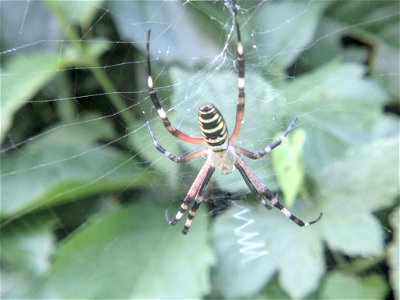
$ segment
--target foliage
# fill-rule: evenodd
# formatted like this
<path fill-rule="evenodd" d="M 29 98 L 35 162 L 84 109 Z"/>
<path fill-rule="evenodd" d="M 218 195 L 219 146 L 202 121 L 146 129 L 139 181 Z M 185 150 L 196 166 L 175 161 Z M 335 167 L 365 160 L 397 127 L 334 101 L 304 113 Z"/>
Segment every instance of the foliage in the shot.
<path fill-rule="evenodd" d="M 235 71 L 233 67 L 236 39 L 230 11 L 223 3 L 199 2 L 76 1 L 23 2 L 2 2 L 2 18 L 9 26 L 2 26 L 1 123 L 1 298 L 282 298 L 383 298 L 393 295 L 398 298 L 399 138 L 399 86 L 399 4 L 395 2 L 291 1 L 258 3 L 243 1 L 239 10 L 246 55 L 246 113 L 238 143 L 253 152 L 271 144 L 295 116 L 299 119 L 295 129 L 282 146 L 261 160 L 247 162 L 267 186 L 301 218 L 311 220 L 323 212 L 321 222 L 306 228 L 299 228 L 275 210 L 269 211 L 258 204 L 237 172 L 229 176 L 214 175 L 208 196 L 210 204 L 202 206 L 187 236 L 181 235 L 178 227 L 168 227 L 163 212 L 177 211 L 179 204 L 173 200 L 182 199 L 204 160 L 200 159 L 183 166 L 176 165 L 154 150 L 144 123 L 149 119 L 160 143 L 171 152 L 178 154 L 194 150 L 196 146 L 180 143 L 166 133 L 152 106 L 146 90 L 145 42 L 147 28 L 152 27 L 152 64 L 160 99 L 174 124 L 189 134 L 197 135 L 197 107 L 204 102 L 212 102 L 220 109 L 231 131 L 235 116 L 237 91 Z M 245 204 L 238 206 L 234 200 L 247 195 Z M 264 254 L 250 260 L 246 255 L 256 255 L 258 250 Z M 20 15 L 26 15 L 22 26 Z M 165 31 L 165 24 L 173 29 Z"/>

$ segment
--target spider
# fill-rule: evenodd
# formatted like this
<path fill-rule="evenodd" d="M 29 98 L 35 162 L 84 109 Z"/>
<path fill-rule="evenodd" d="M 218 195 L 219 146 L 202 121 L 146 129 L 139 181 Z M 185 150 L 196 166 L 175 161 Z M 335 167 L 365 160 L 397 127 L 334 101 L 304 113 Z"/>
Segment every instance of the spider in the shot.
<path fill-rule="evenodd" d="M 260 151 L 253 153 L 235 144 L 240 131 L 243 119 L 245 102 L 245 70 L 244 51 L 240 33 L 239 22 L 236 5 L 232 3 L 232 8 L 236 30 L 237 42 L 238 96 L 235 126 L 233 132 L 229 137 L 226 123 L 219 110 L 212 103 L 205 104 L 200 107 L 198 113 L 198 119 L 202 137 L 196 137 L 188 135 L 173 126 L 158 99 L 151 71 L 150 54 L 150 29 L 148 30 L 146 47 L 147 51 L 147 64 L 148 72 L 147 85 L 149 95 L 167 131 L 178 139 L 194 144 L 203 145 L 207 147 L 182 156 L 176 156 L 169 152 L 158 143 L 147 120 L 146 124 L 154 145 L 157 150 L 176 163 L 185 163 L 207 154 L 205 163 L 192 184 L 175 217 L 169 224 L 174 226 L 189 208 L 190 203 L 194 202 L 189 211 L 182 233 L 187 234 L 198 209 L 203 200 L 207 186 L 213 174 L 217 170 L 227 175 L 237 169 L 240 173 L 248 187 L 267 209 L 276 208 L 288 218 L 299 226 L 308 226 L 320 220 L 322 213 L 315 220 L 308 222 L 303 221 L 294 215 L 278 201 L 277 197 L 270 191 L 244 161 L 241 154 L 251 159 L 259 159 L 280 145 L 294 127 L 297 117 L 293 120 L 280 138 Z"/>

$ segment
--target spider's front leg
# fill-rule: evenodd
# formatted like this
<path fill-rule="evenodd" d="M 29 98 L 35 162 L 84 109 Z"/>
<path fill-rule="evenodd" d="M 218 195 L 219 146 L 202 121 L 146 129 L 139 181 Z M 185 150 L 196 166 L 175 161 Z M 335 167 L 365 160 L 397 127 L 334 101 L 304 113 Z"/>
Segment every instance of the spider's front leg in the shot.
<path fill-rule="evenodd" d="M 303 227 L 304 226 L 308 226 L 317 222 L 322 218 L 322 212 L 315 220 L 308 222 L 304 221 L 298 218 L 279 202 L 279 201 L 266 187 L 257 176 L 246 164 L 239 155 L 236 159 L 235 166 L 239 171 L 246 182 L 252 183 L 257 190 L 264 195 L 264 197 L 268 199 L 270 203 L 266 203 L 265 199 L 260 200 L 262 204 L 268 208 L 268 206 L 272 206 L 278 209 L 288 218 L 299 226 Z M 256 192 L 256 196 L 260 195 Z"/>
<path fill-rule="evenodd" d="M 169 222 L 171 226 L 174 225 L 181 219 L 183 215 L 187 210 L 191 201 L 192 201 L 194 198 L 195 202 L 190 209 L 189 214 L 182 231 L 183 235 L 187 233 L 191 225 L 192 221 L 196 214 L 196 212 L 200 205 L 203 200 L 204 195 L 208 184 L 215 170 L 214 166 L 207 160 L 194 181 L 185 198 L 181 205 L 180 209 L 173 220 Z"/>
<path fill-rule="evenodd" d="M 255 153 L 236 145 L 234 145 L 235 149 L 235 150 L 251 159 L 258 159 L 262 157 L 273 150 L 281 144 L 286 138 L 293 129 L 298 119 L 295 117 L 289 125 L 286 130 L 279 139 L 275 141 L 270 145 L 259 151 Z"/>
<path fill-rule="evenodd" d="M 147 84 L 149 96 L 155 107 L 159 116 L 162 120 L 164 125 L 168 132 L 177 138 L 182 140 L 188 142 L 196 144 L 204 144 L 203 138 L 190 136 L 179 130 L 172 125 L 165 111 L 158 100 L 157 93 L 154 83 L 151 70 L 150 47 L 150 34 L 151 32 L 149 28 L 147 36 L 146 48 L 147 50 L 147 65 L 148 73 Z"/>
<path fill-rule="evenodd" d="M 207 153 L 207 149 L 204 148 L 197 151 L 180 156 L 177 156 L 168 151 L 159 144 L 155 137 L 150 125 L 149 121 L 147 121 L 146 124 L 154 145 L 158 151 L 159 151 L 171 160 L 177 163 L 183 163 L 188 162 L 201 156 Z"/>

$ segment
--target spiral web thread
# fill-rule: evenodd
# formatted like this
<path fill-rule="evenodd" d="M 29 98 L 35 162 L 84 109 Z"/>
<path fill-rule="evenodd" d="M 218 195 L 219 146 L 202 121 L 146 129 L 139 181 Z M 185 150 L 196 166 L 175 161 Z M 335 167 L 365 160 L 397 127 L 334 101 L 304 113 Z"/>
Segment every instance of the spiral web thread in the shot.
<path fill-rule="evenodd" d="M 252 210 L 249 208 L 247 208 L 234 202 L 233 201 L 234 206 L 240 210 L 232 215 L 234 218 L 244 223 L 235 229 L 234 232 L 237 239 L 236 241 L 239 246 L 239 251 L 243 256 L 241 263 L 243 265 L 253 260 L 266 255 L 270 253 L 266 248 L 265 242 L 259 241 L 255 239 L 261 233 L 252 231 L 249 227 L 255 222 L 254 219 L 248 217 L 248 213 Z"/>

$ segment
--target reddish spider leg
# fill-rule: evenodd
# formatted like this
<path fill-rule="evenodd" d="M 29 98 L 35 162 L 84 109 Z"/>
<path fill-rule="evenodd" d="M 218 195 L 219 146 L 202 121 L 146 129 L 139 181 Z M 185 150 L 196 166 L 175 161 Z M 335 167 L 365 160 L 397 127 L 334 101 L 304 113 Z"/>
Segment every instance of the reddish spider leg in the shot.
<path fill-rule="evenodd" d="M 148 92 L 160 118 L 161 118 L 165 127 L 169 133 L 178 138 L 184 141 L 195 144 L 205 144 L 203 137 L 196 137 L 190 136 L 184 133 L 172 126 L 170 121 L 168 118 L 166 113 L 162 107 L 159 101 L 156 93 L 156 89 L 154 87 L 154 81 L 151 74 L 150 51 L 150 34 L 151 32 L 149 28 L 148 32 L 146 45 L 147 51 L 147 59 L 148 75 L 147 84 L 148 88 Z"/>
<path fill-rule="evenodd" d="M 189 214 L 182 231 L 183 234 L 187 234 L 188 231 L 191 225 L 192 221 L 196 214 L 196 212 L 203 200 L 206 189 L 207 186 L 215 169 L 208 159 L 200 171 L 193 183 L 181 205 L 179 210 L 173 220 L 168 222 L 170 225 L 174 225 L 181 219 L 183 215 L 187 210 L 191 201 L 192 202 L 194 198 L 195 202 L 190 209 Z M 190 161 L 199 157 L 207 153 L 207 149 L 204 148 L 194 152 L 181 156 L 176 156 L 161 146 L 157 141 L 150 126 L 149 122 L 147 122 L 146 125 L 151 136 L 153 143 L 157 150 L 161 152 L 171 160 L 178 163 L 182 163 Z"/>
<path fill-rule="evenodd" d="M 196 214 L 196 212 L 203 200 L 206 189 L 209 182 L 215 170 L 214 165 L 213 167 L 208 159 L 201 169 L 188 192 L 180 207 L 180 209 L 173 220 L 168 223 L 171 225 L 175 225 L 182 217 L 187 210 L 191 201 L 192 202 L 193 198 L 195 202 L 194 202 L 189 212 L 188 217 L 182 230 L 183 235 L 187 233 Z"/>
<path fill-rule="evenodd" d="M 286 130 L 280 138 L 272 143 L 272 144 L 259 151 L 255 153 L 252 152 L 246 149 L 236 145 L 233 145 L 235 149 L 235 150 L 251 159 L 258 159 L 262 157 L 266 154 L 270 152 L 275 148 L 279 146 L 286 138 L 288 135 L 293 129 L 297 121 L 297 118 L 294 118 Z"/>
<path fill-rule="evenodd" d="M 236 140 L 239 134 L 241 127 L 243 119 L 245 103 L 245 72 L 244 51 L 243 44 L 242 44 L 240 32 L 239 23 L 237 12 L 237 8 L 235 3 L 233 3 L 232 8 L 234 15 L 235 24 L 237 35 L 237 56 L 238 78 L 238 96 L 236 116 L 235 126 L 232 134 L 230 138 L 230 143 L 233 144 Z"/>
<path fill-rule="evenodd" d="M 257 189 L 256 195 L 259 199 L 258 194 L 261 193 L 269 200 L 269 204 L 263 198 L 261 201 L 262 204 L 268 208 L 272 206 L 280 210 L 280 212 L 292 221 L 299 226 L 303 227 L 304 226 L 308 226 L 317 222 L 321 219 L 322 213 L 314 220 L 310 222 L 305 222 L 298 218 L 290 212 L 287 208 L 282 205 L 276 197 L 268 189 L 251 169 L 247 165 L 239 156 L 237 156 L 235 165 L 238 170 L 246 182 L 247 183 L 248 181 L 252 183 L 253 187 Z"/>
<path fill-rule="evenodd" d="M 188 154 L 180 156 L 177 156 L 168 151 L 159 144 L 156 139 L 152 130 L 149 122 L 147 120 L 146 125 L 152 139 L 154 145 L 158 151 L 159 151 L 166 156 L 171 160 L 177 163 L 183 163 L 188 162 L 201 156 L 207 153 L 207 149 L 204 148 Z"/>
<path fill-rule="evenodd" d="M 245 174 L 241 172 L 241 169 L 238 169 L 242 176 L 246 184 L 250 190 L 263 205 L 269 210 L 271 210 L 273 207 L 268 203 L 263 200 L 265 199 L 263 199 L 265 196 L 257 190 L 257 189 L 249 178 Z M 264 201 L 264 203 L 262 202 Z"/>

